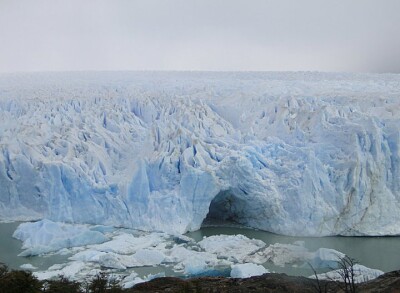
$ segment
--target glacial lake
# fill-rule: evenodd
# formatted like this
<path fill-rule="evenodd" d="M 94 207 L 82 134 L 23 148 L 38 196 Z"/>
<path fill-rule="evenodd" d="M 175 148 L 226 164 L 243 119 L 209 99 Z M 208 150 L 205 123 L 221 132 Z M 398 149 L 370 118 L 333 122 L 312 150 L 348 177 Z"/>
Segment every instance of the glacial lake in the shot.
<path fill-rule="evenodd" d="M 400 269 L 400 237 L 292 237 L 279 235 L 263 231 L 240 227 L 218 226 L 208 226 L 194 232 L 184 234 L 199 242 L 205 236 L 219 235 L 221 234 L 230 235 L 241 234 L 251 238 L 262 240 L 268 245 L 278 243 L 287 244 L 291 244 L 297 241 L 303 241 L 305 247 L 311 251 L 314 251 L 321 247 L 334 249 L 346 254 L 355 259 L 359 263 L 370 268 L 378 269 L 386 272 Z M 7 264 L 11 269 L 17 269 L 23 264 L 31 264 L 41 270 L 45 270 L 49 267 L 54 264 L 67 262 L 69 255 L 61 255 L 57 254 L 41 257 L 37 256 L 33 257 L 19 257 L 18 255 L 21 251 L 22 242 L 12 238 L 12 234 L 20 223 L 0 223 L 0 262 Z M 285 273 L 291 275 L 299 275 L 308 276 L 312 274 L 311 268 L 300 268 L 288 266 L 281 267 L 266 263 L 265 267 L 271 271 L 281 273 Z M 155 274 L 163 271 L 168 276 L 179 275 L 168 268 L 164 267 L 144 267 L 133 269 L 140 275 Z"/>

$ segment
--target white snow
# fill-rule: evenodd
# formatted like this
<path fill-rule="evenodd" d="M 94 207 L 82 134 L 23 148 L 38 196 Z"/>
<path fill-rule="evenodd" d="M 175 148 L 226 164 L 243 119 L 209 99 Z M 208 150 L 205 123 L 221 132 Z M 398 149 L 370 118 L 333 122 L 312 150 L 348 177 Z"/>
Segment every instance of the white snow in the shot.
<path fill-rule="evenodd" d="M 247 264 L 242 264 L 232 265 L 231 270 L 230 276 L 233 278 L 246 278 L 254 276 L 258 276 L 270 272 L 263 267 L 263 266 L 255 264 L 249 263 L 245 263 Z"/>
<path fill-rule="evenodd" d="M 182 272 L 187 275 L 198 275 L 204 272 L 217 266 L 227 266 L 231 264 L 231 262 L 224 260 L 218 259 L 216 254 L 211 253 L 202 251 L 196 251 L 199 249 L 198 246 L 190 247 L 186 247 L 182 245 L 175 245 L 170 249 L 165 252 L 167 255 L 165 259 L 165 263 L 170 263 L 174 264 L 173 270 L 177 272 Z"/>
<path fill-rule="evenodd" d="M 43 254 L 57 251 L 63 248 L 68 248 L 82 246 L 97 243 L 101 243 L 109 239 L 103 234 L 99 232 L 90 230 L 88 226 L 82 225 L 74 225 L 62 223 L 56 223 L 45 219 L 40 221 L 24 223 L 20 224 L 12 236 L 24 242 L 23 243 L 22 249 L 26 249 L 19 256 L 30 256 Z"/>
<path fill-rule="evenodd" d="M 164 258 L 165 260 L 165 255 L 161 252 L 156 250 L 146 249 L 139 249 L 133 256 L 140 265 L 138 266 L 153 266 L 158 265 L 163 262 Z"/>
<path fill-rule="evenodd" d="M 314 269 L 329 268 L 337 268 L 340 260 L 346 255 L 336 250 L 325 248 L 320 248 L 313 252 L 304 247 L 304 242 L 297 241 L 292 244 L 287 244 L 277 243 L 269 245 L 269 246 L 259 250 L 255 253 L 251 253 L 243 258 L 243 262 L 250 263 L 261 264 L 269 262 L 274 264 L 274 265 L 283 267 L 288 265 L 291 266 L 297 266 L 309 268 L 310 264 Z"/>
<path fill-rule="evenodd" d="M 167 235 L 162 233 L 153 233 L 145 235 L 139 236 L 135 236 L 131 234 L 127 233 L 123 233 L 113 237 L 113 239 L 104 243 L 90 246 L 91 248 L 99 251 L 112 252 L 120 254 L 130 254 L 134 253 L 139 250 L 144 248 L 155 247 L 161 243 L 164 242 Z"/>
<path fill-rule="evenodd" d="M 131 274 L 125 277 L 122 281 L 122 287 L 125 289 L 130 288 L 139 283 L 143 282 L 143 279 L 139 278 L 137 273 L 136 272 L 132 272 Z"/>
<path fill-rule="evenodd" d="M 301 73 L 165 73 L 159 72 L 83 73 L 4 74 L 0 76 L 0 210 L 0 220 L 34 220 L 46 218 L 55 221 L 98 224 L 174 233 L 181 233 L 198 229 L 208 214 L 223 220 L 230 219 L 249 226 L 281 234 L 314 236 L 335 235 L 400 235 L 400 137 L 399 133 L 400 117 L 400 75 Z"/>
<path fill-rule="evenodd" d="M 271 263 L 280 266 L 289 266 L 306 267 L 310 264 L 316 269 L 337 267 L 337 262 L 346 255 L 338 251 L 326 248 L 321 248 L 313 252 L 307 249 L 304 242 L 298 240 L 292 244 L 283 244 L 277 243 L 267 246 L 263 241 L 246 237 L 242 235 L 219 235 L 204 237 L 201 241 L 197 242 L 187 236 L 153 232 L 145 232 L 104 227 L 100 228 L 104 235 L 97 231 L 96 226 L 52 222 L 48 220 L 44 220 L 37 222 L 20 224 L 15 233 L 24 241 L 24 246 L 32 252 L 45 251 L 43 256 L 54 253 L 65 253 L 72 254 L 66 263 L 53 265 L 45 271 L 39 271 L 30 264 L 25 264 L 20 267 L 29 270 L 35 270 L 34 275 L 41 280 L 55 278 L 61 275 L 74 280 L 84 280 L 94 276 L 102 270 L 110 274 L 119 273 L 122 287 L 129 288 L 138 283 L 147 280 L 149 276 L 139 276 L 131 269 L 146 266 L 168 267 L 177 273 L 182 275 L 191 276 L 204 274 L 221 269 L 231 268 L 231 277 L 241 278 L 259 275 L 269 272 L 261 264 Z M 86 240 L 82 242 L 67 241 L 68 238 L 77 239 L 76 235 L 84 234 L 93 230 L 107 238 L 102 244 L 89 244 Z M 383 272 L 377 270 L 373 270 L 357 265 L 355 269 L 357 281 L 374 278 Z M 333 271 L 318 276 L 322 278 L 337 278 L 338 272 Z M 71 248 L 71 243 L 78 245 Z M 83 237 L 78 239 L 87 239 Z"/>
<path fill-rule="evenodd" d="M 106 254 L 101 254 L 99 257 L 99 264 L 103 267 L 115 269 L 125 270 L 127 267 L 122 263 L 120 258 L 119 255 L 118 255 L 114 253 L 104 253 Z"/>
<path fill-rule="evenodd" d="M 265 247 L 266 244 L 263 241 L 254 239 L 250 239 L 243 235 L 218 235 L 207 237 L 202 240 L 198 243 L 205 251 L 214 254 L 216 254 L 218 258 L 222 259 L 226 259 L 235 263 L 238 262 L 243 262 L 246 256 L 253 254 L 259 250 Z"/>
<path fill-rule="evenodd" d="M 346 255 L 340 252 L 333 249 L 323 248 L 319 248 L 314 254 L 312 258 L 309 262 L 310 265 L 314 268 L 337 268 L 339 265 L 339 263 Z"/>
<path fill-rule="evenodd" d="M 275 243 L 261 250 L 254 254 L 247 256 L 244 260 L 247 262 L 251 262 L 261 264 L 267 262 L 269 262 L 282 267 L 288 264 L 292 265 L 297 264 L 302 264 L 312 258 L 313 254 L 307 250 L 304 246 L 296 244 L 285 244 Z"/>
<path fill-rule="evenodd" d="M 182 263 L 184 267 L 184 273 L 187 275 L 198 275 L 206 271 L 209 267 L 207 264 L 206 260 L 200 257 L 191 257 L 182 262 Z"/>
<path fill-rule="evenodd" d="M 368 281 L 376 278 L 383 274 L 384 274 L 384 272 L 376 269 L 372 269 L 359 264 L 355 264 L 353 267 L 354 277 L 354 282 L 356 283 L 360 283 Z M 325 280 L 342 281 L 343 283 L 343 270 L 341 269 L 337 269 L 339 270 L 334 270 L 326 273 L 320 274 L 317 275 L 319 280 Z M 315 278 L 315 276 L 311 276 L 308 278 Z"/>
<path fill-rule="evenodd" d="M 26 270 L 30 270 L 34 271 L 32 270 L 37 270 L 37 267 L 36 267 L 31 264 L 27 263 L 28 264 L 24 264 L 20 266 L 21 269 Z"/>
<path fill-rule="evenodd" d="M 32 274 L 40 280 L 50 279 L 55 278 L 61 276 L 63 276 L 71 280 L 72 280 L 76 279 L 76 275 L 81 271 L 86 268 L 86 266 L 84 262 L 75 261 L 68 264 L 61 268 L 53 269 L 49 268 L 49 270 L 45 271 L 41 271 L 35 272 Z"/>
<path fill-rule="evenodd" d="M 88 250 L 81 251 L 75 254 L 69 258 L 71 260 L 87 262 L 100 262 L 100 257 L 107 254 L 106 252 L 102 252 L 97 250 L 87 249 Z"/>

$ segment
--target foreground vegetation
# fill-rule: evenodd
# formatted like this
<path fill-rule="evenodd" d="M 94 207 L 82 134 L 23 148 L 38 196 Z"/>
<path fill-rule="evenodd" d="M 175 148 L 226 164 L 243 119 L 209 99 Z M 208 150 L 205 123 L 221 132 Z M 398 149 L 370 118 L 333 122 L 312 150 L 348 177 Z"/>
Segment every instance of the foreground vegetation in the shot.
<path fill-rule="evenodd" d="M 117 282 L 108 280 L 107 276 L 103 273 L 99 273 L 95 278 L 88 282 L 81 283 L 69 280 L 62 276 L 55 280 L 39 281 L 30 271 L 14 270 L 9 270 L 4 264 L 0 264 L 0 293 L 37 293 L 41 292 L 52 293 L 114 293 L 123 292 L 123 290 Z"/>

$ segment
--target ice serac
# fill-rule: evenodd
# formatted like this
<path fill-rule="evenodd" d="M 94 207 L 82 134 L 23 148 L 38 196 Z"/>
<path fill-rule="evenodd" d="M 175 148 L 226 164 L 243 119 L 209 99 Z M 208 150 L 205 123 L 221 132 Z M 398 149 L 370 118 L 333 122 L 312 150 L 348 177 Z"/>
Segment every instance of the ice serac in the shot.
<path fill-rule="evenodd" d="M 257 228 L 287 235 L 400 235 L 400 75 L 300 73 L 210 73 L 104 72 L 103 73 L 3 74 L 0 78 L 0 220 L 29 220 L 47 218 L 56 221 L 110 225 L 179 233 L 198 229 L 206 217 L 233 221 Z"/>

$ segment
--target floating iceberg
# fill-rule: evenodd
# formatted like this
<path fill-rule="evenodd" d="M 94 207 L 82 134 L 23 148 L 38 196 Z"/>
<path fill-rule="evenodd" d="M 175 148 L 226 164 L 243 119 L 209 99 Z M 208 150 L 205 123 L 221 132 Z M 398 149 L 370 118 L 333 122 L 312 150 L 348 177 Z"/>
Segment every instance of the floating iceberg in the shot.
<path fill-rule="evenodd" d="M 350 268 L 346 268 L 350 271 L 351 270 L 353 271 L 354 283 L 360 283 L 372 280 L 378 277 L 383 274 L 384 274 L 384 272 L 376 269 L 372 269 L 359 264 L 355 264 L 352 269 Z M 339 270 L 334 270 L 326 273 L 320 274 L 317 275 L 317 276 L 319 280 L 324 280 L 339 281 L 343 282 L 343 273 L 344 273 L 343 269 L 337 269 Z M 308 277 L 310 278 L 316 278 L 315 275 L 313 276 Z"/>
<path fill-rule="evenodd" d="M 282 234 L 315 236 L 334 235 L 400 235 L 400 75 L 300 73 L 197 73 L 117 72 L 113 73 L 69 73 L 3 74 L 0 78 L 0 220 L 34 220 L 46 218 L 55 221 L 98 224 L 172 233 L 181 233 L 198 229 L 207 217 L 233 221 L 256 228 Z"/>
<path fill-rule="evenodd" d="M 219 259 L 226 259 L 235 263 L 243 263 L 244 260 L 248 255 L 253 254 L 258 251 L 265 247 L 266 244 L 263 241 L 254 239 L 250 239 L 245 236 L 238 234 L 240 235 L 218 235 L 207 237 L 202 240 L 198 243 L 202 249 L 209 253 L 216 254 Z"/>
<path fill-rule="evenodd" d="M 344 257 L 345 259 L 346 255 L 338 251 L 333 249 L 323 248 L 319 248 L 314 254 L 313 256 L 308 263 L 308 265 L 311 265 L 314 269 L 317 268 L 336 268 L 340 266 L 340 262 Z"/>
<path fill-rule="evenodd" d="M 233 278 L 249 278 L 249 277 L 262 275 L 270 272 L 263 267 L 263 266 L 255 264 L 249 263 L 245 264 L 241 264 L 233 265 L 232 268 L 230 275 Z"/>
<path fill-rule="evenodd" d="M 37 267 L 33 266 L 32 264 L 26 263 L 28 264 L 24 264 L 20 266 L 21 269 L 31 271 L 37 270 Z"/>
<path fill-rule="evenodd" d="M 45 219 L 37 222 L 31 222 L 20 224 L 15 232 L 14 231 L 13 237 L 22 241 L 23 241 L 22 249 L 26 249 L 19 256 L 31 256 L 50 253 L 58 251 L 64 248 L 68 248 L 100 243 L 107 241 L 108 239 L 105 235 L 97 231 L 92 231 L 87 225 L 76 225 L 61 223 L 56 223 Z"/>
<path fill-rule="evenodd" d="M 244 258 L 245 262 L 249 262 L 261 264 L 267 262 L 273 263 L 275 265 L 284 267 L 286 265 L 302 264 L 308 261 L 313 258 L 313 253 L 309 252 L 303 245 L 291 244 L 285 244 L 275 243 L 259 251 Z"/>
<path fill-rule="evenodd" d="M 35 272 L 32 274 L 40 280 L 54 279 L 60 276 L 63 276 L 67 278 L 72 280 L 76 280 L 77 278 L 78 273 L 85 269 L 87 265 L 83 262 L 75 261 L 77 262 L 72 262 L 66 265 L 58 267 L 50 268 L 46 271 L 41 271 Z"/>
<path fill-rule="evenodd" d="M 35 276 L 42 280 L 55 278 L 62 275 L 75 280 L 87 280 L 102 271 L 110 275 L 118 273 L 118 278 L 124 287 L 131 286 L 148 278 L 143 275 L 139 276 L 132 269 L 151 266 L 171 270 L 180 275 L 189 276 L 212 275 L 224 275 L 236 278 L 241 278 L 263 274 L 268 272 L 262 265 L 273 264 L 279 266 L 286 266 L 302 268 L 307 268 L 311 265 L 315 270 L 340 267 L 339 261 L 346 255 L 338 251 L 326 248 L 321 248 L 312 252 L 305 247 L 303 241 L 297 241 L 292 244 L 283 244 L 277 243 L 267 246 L 263 241 L 246 237 L 242 235 L 218 235 L 206 237 L 197 242 L 193 239 L 182 235 L 169 235 L 165 233 L 136 231 L 127 229 L 112 228 L 77 224 L 69 224 L 52 222 L 48 220 L 43 220 L 38 222 L 20 224 L 14 235 L 19 235 L 30 252 L 41 252 L 44 256 L 55 253 L 64 253 L 70 255 L 66 263 L 53 265 L 45 271 L 41 271 L 29 264 L 23 264 L 21 268 L 34 271 Z M 94 231 L 101 234 L 98 230 L 104 231 L 104 243 L 95 244 L 96 238 L 89 242 L 69 242 L 65 240 L 69 237 L 73 240 L 78 235 Z M 371 270 L 361 266 L 354 266 L 358 280 L 376 278 L 382 271 Z M 319 275 L 320 278 L 334 278 L 340 272 L 335 271 Z M 77 237 L 82 240 L 88 237 Z M 24 256 L 32 253 L 23 253 Z"/>

